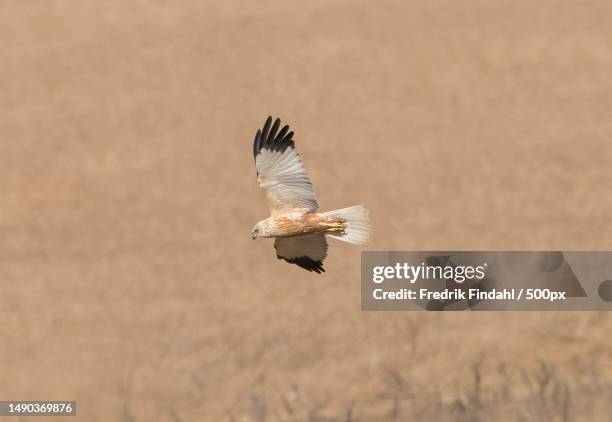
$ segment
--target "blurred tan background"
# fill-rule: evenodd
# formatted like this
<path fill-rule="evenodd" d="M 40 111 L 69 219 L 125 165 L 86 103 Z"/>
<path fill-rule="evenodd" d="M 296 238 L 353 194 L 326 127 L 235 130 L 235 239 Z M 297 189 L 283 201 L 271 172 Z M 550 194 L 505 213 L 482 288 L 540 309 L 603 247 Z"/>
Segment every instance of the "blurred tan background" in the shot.
<path fill-rule="evenodd" d="M 612 320 L 607 313 L 364 313 L 359 310 L 359 248 L 332 241 L 325 274 L 318 276 L 277 260 L 270 240 L 250 240 L 251 225 L 266 216 L 267 206 L 257 185 L 251 149 L 253 135 L 269 113 L 290 124 L 323 209 L 366 203 L 376 223 L 371 250 L 498 249 L 611 249 L 612 122 L 612 3 L 605 1 L 323 1 L 301 2 L 113 1 L 9 1 L 0 2 L 0 166 L 2 175 L 0 209 L 0 399 L 77 399 L 79 421 L 161 421 L 608 420 L 612 395 Z"/>

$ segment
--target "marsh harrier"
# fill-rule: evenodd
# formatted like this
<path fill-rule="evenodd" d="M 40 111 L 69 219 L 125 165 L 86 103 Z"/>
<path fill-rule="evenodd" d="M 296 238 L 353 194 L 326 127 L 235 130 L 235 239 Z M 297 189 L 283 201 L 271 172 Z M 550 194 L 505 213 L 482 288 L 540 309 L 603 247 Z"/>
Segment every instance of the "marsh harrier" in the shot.
<path fill-rule="evenodd" d="M 272 125 L 272 118 L 268 117 L 262 129 L 258 130 L 255 136 L 253 149 L 259 185 L 264 190 L 271 209 L 271 216 L 257 223 L 253 228 L 251 235 L 254 240 L 258 237 L 275 238 L 275 247 L 278 258 L 297 265 L 307 270 L 319 273 L 324 272 L 322 264 L 327 254 L 328 246 L 326 236 L 355 244 L 365 244 L 369 239 L 371 227 L 368 211 L 363 205 L 359 205 L 327 212 L 317 212 L 318 206 L 315 193 L 295 146 L 293 136 L 286 124 L 280 131 L 280 119 L 276 119 Z"/>

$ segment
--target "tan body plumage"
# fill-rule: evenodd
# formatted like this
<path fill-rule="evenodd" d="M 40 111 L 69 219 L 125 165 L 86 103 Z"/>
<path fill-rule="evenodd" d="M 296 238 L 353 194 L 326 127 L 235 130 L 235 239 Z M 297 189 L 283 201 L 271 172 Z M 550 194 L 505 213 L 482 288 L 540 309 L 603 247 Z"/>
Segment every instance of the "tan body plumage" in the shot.
<path fill-rule="evenodd" d="M 322 233 L 342 233 L 345 229 L 345 220 L 341 218 L 327 216 L 320 213 L 293 213 L 281 215 L 273 216 L 261 221 L 258 225 L 262 228 L 260 234 L 261 237 L 287 237 L 319 232 Z"/>

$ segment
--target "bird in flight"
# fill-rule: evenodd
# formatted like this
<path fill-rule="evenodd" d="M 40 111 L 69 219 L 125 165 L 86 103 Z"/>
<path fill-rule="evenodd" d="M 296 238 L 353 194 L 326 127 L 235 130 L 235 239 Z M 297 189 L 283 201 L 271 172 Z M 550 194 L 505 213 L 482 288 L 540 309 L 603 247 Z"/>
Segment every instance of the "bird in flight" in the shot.
<path fill-rule="evenodd" d="M 268 117 L 262 128 L 257 130 L 254 141 L 253 150 L 259 184 L 266 194 L 271 211 L 271 216 L 258 222 L 253 228 L 251 237 L 275 238 L 275 248 L 277 257 L 307 270 L 319 273 L 324 272 L 322 263 L 326 256 L 328 247 L 326 236 L 355 244 L 365 244 L 369 240 L 371 229 L 369 212 L 363 205 L 359 205 L 327 212 L 318 212 L 318 205 L 315 193 L 295 146 L 292 133 L 286 124 L 279 132 L 281 121 L 277 118 L 272 125 L 272 118 Z"/>

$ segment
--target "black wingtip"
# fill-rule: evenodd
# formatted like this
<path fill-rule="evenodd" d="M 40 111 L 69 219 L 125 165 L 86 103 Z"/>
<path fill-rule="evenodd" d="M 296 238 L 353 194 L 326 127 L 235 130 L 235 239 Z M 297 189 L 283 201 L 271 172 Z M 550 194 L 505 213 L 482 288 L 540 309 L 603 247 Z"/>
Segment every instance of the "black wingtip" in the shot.
<path fill-rule="evenodd" d="M 262 131 L 262 139 L 264 143 L 267 139 L 270 127 L 272 121 L 272 117 L 270 116 L 269 115 L 265 122 Z"/>
<path fill-rule="evenodd" d="M 281 125 L 281 121 L 280 118 L 276 118 L 272 124 L 273 120 L 272 116 L 268 116 L 262 128 L 257 130 L 253 145 L 253 154 L 255 159 L 262 149 L 273 151 L 279 151 L 283 152 L 290 147 L 294 147 L 293 132 L 286 133 L 289 131 L 289 126 L 285 125 L 279 132 L 278 130 Z"/>
<path fill-rule="evenodd" d="M 261 148 L 261 131 L 259 128 L 256 133 L 253 145 L 253 153 L 254 157 L 255 157 Z"/>
<path fill-rule="evenodd" d="M 325 272 L 322 261 L 315 261 L 309 257 L 305 256 L 294 258 L 285 258 L 277 255 L 277 259 L 283 259 L 288 262 L 296 265 L 311 272 L 314 272 L 318 274 Z"/>
<path fill-rule="evenodd" d="M 269 133 L 268 137 L 268 141 L 273 141 L 275 140 L 278 129 L 280 126 L 280 120 L 281 119 L 277 118 L 274 123 Z"/>
<path fill-rule="evenodd" d="M 285 125 L 278 134 L 275 139 L 275 142 L 281 141 L 284 137 L 289 129 L 289 125 Z"/>

